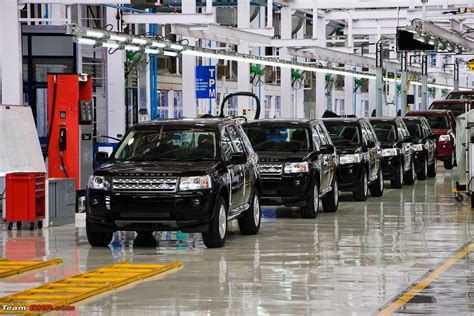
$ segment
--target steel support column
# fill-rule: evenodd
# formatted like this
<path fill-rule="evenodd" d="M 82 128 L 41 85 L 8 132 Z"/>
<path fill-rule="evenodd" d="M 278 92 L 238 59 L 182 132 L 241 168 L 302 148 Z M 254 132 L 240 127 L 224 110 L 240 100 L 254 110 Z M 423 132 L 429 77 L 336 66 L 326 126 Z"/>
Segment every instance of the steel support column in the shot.
<path fill-rule="evenodd" d="M 291 69 L 287 68 L 281 68 L 281 79 L 280 84 L 281 92 L 281 117 L 286 118 L 294 118 L 293 90 L 292 86 Z M 290 39 L 292 36 L 292 11 L 291 7 L 281 7 L 281 39 Z M 280 48 L 280 58 L 288 61 L 291 57 L 288 53 L 287 48 Z"/>
<path fill-rule="evenodd" d="M 237 81 L 239 91 L 250 91 L 250 64 L 246 62 L 238 62 Z M 245 28 L 246 29 L 250 28 L 250 0 L 243 0 L 238 2 L 237 8 L 238 16 L 238 25 L 237 25 L 239 29 Z M 252 101 L 247 97 L 238 97 L 238 104 L 237 102 L 238 110 L 238 115 L 243 115 L 243 108 L 249 108 L 251 104 L 248 103 Z M 238 46 L 238 53 L 248 54 L 250 52 L 249 43 L 250 42 L 241 40 L 241 42 Z"/>
<path fill-rule="evenodd" d="M 403 52 L 401 55 L 401 81 L 400 100 L 401 100 L 400 104 L 401 116 L 405 116 L 406 115 L 407 105 L 407 76 L 408 78 L 407 71 L 407 52 Z"/>
<path fill-rule="evenodd" d="M 425 54 L 423 55 L 422 56 L 422 75 L 421 82 L 422 84 L 421 89 L 422 95 L 421 102 L 421 106 L 420 110 L 425 110 L 427 109 L 428 97 L 428 85 L 427 87 L 428 81 L 428 70 L 427 55 Z"/>
<path fill-rule="evenodd" d="M 383 56 L 382 51 L 383 47 L 383 43 L 380 39 L 376 45 L 376 116 L 383 116 L 383 83 L 384 85 L 383 76 Z"/>
<path fill-rule="evenodd" d="M 182 55 L 182 84 L 183 106 L 183 117 L 193 118 L 197 116 L 197 107 L 195 87 L 196 87 L 196 78 L 195 74 L 196 64 L 196 56 Z M 182 13 L 192 14 L 196 14 L 196 1 L 182 1 Z M 196 42 L 194 38 L 186 37 L 182 38 L 189 41 L 189 45 L 195 46 Z"/>
<path fill-rule="evenodd" d="M 455 59 L 454 66 L 454 80 L 453 84 L 454 88 L 453 90 L 455 91 L 459 91 L 459 64 L 458 59 Z"/>

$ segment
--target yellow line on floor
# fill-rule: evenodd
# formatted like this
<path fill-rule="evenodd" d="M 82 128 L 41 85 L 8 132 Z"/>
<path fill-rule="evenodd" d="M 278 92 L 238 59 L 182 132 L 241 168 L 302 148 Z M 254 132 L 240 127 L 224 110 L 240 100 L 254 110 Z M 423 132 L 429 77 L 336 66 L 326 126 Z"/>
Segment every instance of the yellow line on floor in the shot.
<path fill-rule="evenodd" d="M 384 316 L 392 314 L 418 294 L 428 286 L 433 281 L 453 265 L 459 260 L 467 256 L 470 252 L 474 251 L 474 243 L 471 243 L 463 248 L 457 253 L 432 272 L 426 277 L 422 280 L 417 283 L 394 302 L 382 310 L 377 316 Z"/>
<path fill-rule="evenodd" d="M 0 278 L 2 278 L 14 275 L 23 273 L 29 271 L 34 270 L 53 265 L 57 265 L 63 263 L 62 259 L 58 258 L 42 262 L 30 262 L 10 261 L 6 259 L 0 259 Z"/>
<path fill-rule="evenodd" d="M 9 313 L 20 312 L 27 315 L 29 311 L 42 311 L 44 313 L 50 311 L 61 310 L 57 308 L 65 307 L 86 299 L 118 288 L 131 283 L 139 281 L 182 266 L 182 262 L 174 262 L 170 264 L 131 264 L 126 262 L 104 266 L 104 267 L 43 285 L 39 287 L 25 290 L 21 292 L 0 298 L 0 306 L 8 306 L 9 309 L 0 309 L 0 313 Z M 38 310 L 38 306 L 43 306 L 43 309 Z"/>

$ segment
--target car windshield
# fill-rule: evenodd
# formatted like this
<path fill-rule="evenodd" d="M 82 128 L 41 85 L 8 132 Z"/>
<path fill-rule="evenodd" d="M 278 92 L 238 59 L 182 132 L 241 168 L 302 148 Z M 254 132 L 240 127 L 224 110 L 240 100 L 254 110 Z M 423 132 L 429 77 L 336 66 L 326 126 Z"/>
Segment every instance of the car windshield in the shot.
<path fill-rule="evenodd" d="M 422 138 L 422 134 L 421 125 L 419 121 L 415 120 L 410 120 L 406 119 L 408 120 L 404 120 L 405 124 L 406 125 L 411 136 L 415 139 L 420 139 Z"/>
<path fill-rule="evenodd" d="M 389 142 L 393 142 L 397 141 L 397 137 L 396 128 L 394 123 L 386 122 L 377 122 L 371 121 L 371 123 L 375 131 L 377 137 L 380 141 L 384 143 Z"/>
<path fill-rule="evenodd" d="M 436 115 L 437 116 L 431 115 L 424 115 L 424 116 L 428 121 L 429 124 L 432 129 L 449 129 L 449 126 L 448 119 L 446 116 Z"/>
<path fill-rule="evenodd" d="M 431 110 L 451 110 L 456 117 L 460 115 L 465 113 L 465 105 L 461 103 L 454 104 L 438 103 L 433 103 L 430 107 Z"/>
<path fill-rule="evenodd" d="M 466 94 L 460 93 L 450 93 L 447 97 L 446 99 L 451 100 L 455 99 L 470 100 L 474 100 L 474 94 L 470 93 Z"/>
<path fill-rule="evenodd" d="M 246 133 L 255 151 L 282 151 L 286 152 L 299 151 L 308 151 L 312 150 L 311 139 L 309 129 L 304 127 L 298 127 L 276 126 L 272 125 L 272 126 L 258 126 L 245 127 Z"/>
<path fill-rule="evenodd" d="M 361 145 L 361 139 L 359 131 L 359 126 L 356 124 L 349 124 L 341 122 L 336 121 L 332 122 L 324 122 L 324 123 L 333 142 L 336 147 L 340 146 L 344 146 Z"/>
<path fill-rule="evenodd" d="M 198 129 L 165 130 L 161 127 L 156 129 L 151 129 L 137 130 L 130 132 L 122 142 L 112 158 L 117 161 L 152 161 L 175 160 L 183 161 L 184 160 L 192 161 L 207 160 L 213 160 L 217 159 L 216 133 L 214 131 Z"/>

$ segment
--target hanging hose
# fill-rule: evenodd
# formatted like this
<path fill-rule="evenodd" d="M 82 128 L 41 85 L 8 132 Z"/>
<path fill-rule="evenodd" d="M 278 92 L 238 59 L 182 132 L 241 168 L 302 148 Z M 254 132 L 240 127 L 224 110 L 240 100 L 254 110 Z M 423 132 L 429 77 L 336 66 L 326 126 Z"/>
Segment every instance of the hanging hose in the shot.
<path fill-rule="evenodd" d="M 63 157 L 63 151 L 60 151 L 60 160 L 63 171 L 66 178 L 69 178 L 69 175 L 66 168 Z"/>

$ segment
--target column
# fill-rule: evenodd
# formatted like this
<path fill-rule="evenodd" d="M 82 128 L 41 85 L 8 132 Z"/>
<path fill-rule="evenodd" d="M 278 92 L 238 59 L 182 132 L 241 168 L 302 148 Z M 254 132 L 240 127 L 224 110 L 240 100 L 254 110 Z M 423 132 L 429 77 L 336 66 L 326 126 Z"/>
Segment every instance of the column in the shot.
<path fill-rule="evenodd" d="M 291 68 L 281 68 L 281 78 L 280 82 L 281 94 L 281 118 L 294 118 L 294 111 L 291 81 Z M 291 39 L 292 33 L 292 19 L 291 8 L 287 6 L 281 8 L 281 39 Z M 279 54 L 281 59 L 291 59 L 286 48 L 281 48 Z"/>
<path fill-rule="evenodd" d="M 376 98 L 375 102 L 376 108 L 376 116 L 381 117 L 379 116 L 383 116 L 383 83 L 384 85 L 383 76 L 383 56 L 382 52 L 383 48 L 383 42 L 379 40 L 376 45 Z"/>
<path fill-rule="evenodd" d="M 246 62 L 238 62 L 237 81 L 238 79 L 238 91 L 250 91 L 250 64 Z M 238 2 L 237 8 L 238 16 L 238 28 L 250 28 L 250 0 L 243 0 Z M 247 97 L 238 97 L 238 115 L 243 115 L 243 108 L 250 108 L 251 100 Z M 238 53 L 249 54 L 249 42 L 241 40 L 238 46 Z"/>
<path fill-rule="evenodd" d="M 264 82 L 260 85 L 257 87 L 255 92 L 260 100 L 261 105 L 260 118 L 263 118 L 265 114 L 265 107 L 264 109 L 265 103 L 266 94 L 265 91 L 265 74 L 263 74 L 262 79 Z M 259 14 L 258 18 L 255 19 L 252 24 L 252 27 L 263 28 L 265 27 L 265 19 L 266 9 L 264 6 L 260 6 Z M 264 57 L 265 55 L 265 48 L 261 46 L 259 46 L 257 52 L 258 50 L 258 55 Z M 256 110 L 256 107 L 253 109 Z"/>
<path fill-rule="evenodd" d="M 174 92 L 176 91 L 172 90 L 169 90 L 168 93 L 168 101 L 167 99 L 168 107 L 168 118 L 174 118 L 174 103 L 175 97 Z"/>
<path fill-rule="evenodd" d="M 401 56 L 402 56 L 401 61 L 401 83 L 400 100 L 401 100 L 400 104 L 401 116 L 405 116 L 406 115 L 407 107 L 407 81 L 408 77 L 407 70 L 407 62 L 408 56 L 407 52 L 403 52 Z"/>
<path fill-rule="evenodd" d="M 106 65 L 106 90 L 107 136 L 116 137 L 125 133 L 125 86 L 124 73 L 125 51 L 121 50 L 117 50 L 113 55 L 107 54 Z M 106 23 L 112 25 L 112 31 L 119 31 L 119 22 L 116 18 L 117 10 L 112 8 L 106 8 Z"/>
<path fill-rule="evenodd" d="M 22 64 L 21 26 L 19 20 L 18 0 L 2 0 L 0 3 L 0 21 L 1 41 L 0 45 L 1 67 L 1 87 L 2 95 L 1 103 L 6 104 L 14 104 L 16 105 L 23 104 L 23 87 Z"/>
<path fill-rule="evenodd" d="M 195 91 L 195 81 L 196 57 L 187 55 L 185 55 L 181 57 L 182 59 L 182 81 L 183 109 L 183 117 L 193 118 L 197 116 L 197 105 Z M 195 14 L 196 12 L 196 1 L 186 0 L 182 2 L 182 13 Z M 196 41 L 192 38 L 188 37 L 182 37 L 188 40 L 190 46 L 195 46 Z"/>
<path fill-rule="evenodd" d="M 315 117 L 321 117 L 326 109 L 326 105 L 325 84 L 325 74 L 321 73 L 315 73 L 314 91 L 315 95 Z M 318 17 L 318 0 L 313 0 L 313 24 L 312 35 L 313 39 L 317 40 L 317 45 L 320 47 L 327 47 L 326 38 L 326 19 Z"/>
<path fill-rule="evenodd" d="M 421 84 L 422 82 L 421 91 L 422 94 L 421 99 L 421 106 L 420 110 L 425 110 L 427 109 L 428 97 L 428 91 L 427 82 L 428 70 L 427 55 L 423 53 L 422 60 L 422 73 Z"/>

